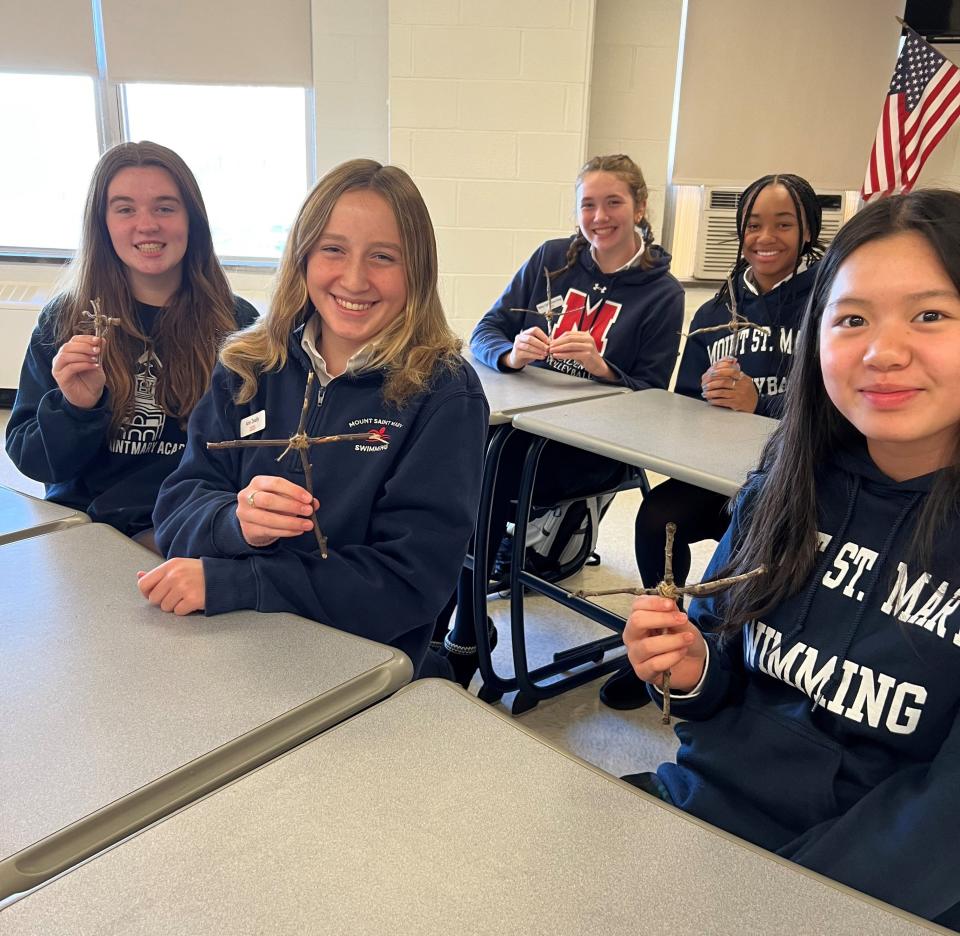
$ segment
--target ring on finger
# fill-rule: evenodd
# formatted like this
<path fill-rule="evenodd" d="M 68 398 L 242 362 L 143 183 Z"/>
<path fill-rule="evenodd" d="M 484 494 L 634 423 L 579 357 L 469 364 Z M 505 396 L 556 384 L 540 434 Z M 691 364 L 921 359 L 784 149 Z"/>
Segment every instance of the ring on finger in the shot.
<path fill-rule="evenodd" d="M 248 494 L 246 500 L 249 507 L 255 507 L 255 495 L 256 491 L 252 491 Z"/>

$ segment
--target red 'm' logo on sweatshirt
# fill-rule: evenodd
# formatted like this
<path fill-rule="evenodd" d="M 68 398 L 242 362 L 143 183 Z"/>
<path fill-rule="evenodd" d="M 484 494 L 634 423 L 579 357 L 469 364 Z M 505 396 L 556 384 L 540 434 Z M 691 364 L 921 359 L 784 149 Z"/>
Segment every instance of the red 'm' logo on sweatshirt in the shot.
<path fill-rule="evenodd" d="M 623 304 L 606 300 L 601 297 L 592 306 L 588 301 L 587 294 L 571 288 L 567 292 L 564 302 L 564 307 L 553 333 L 554 338 L 573 330 L 588 332 L 593 338 L 600 355 L 604 354 L 610 327 L 617 319 Z"/>

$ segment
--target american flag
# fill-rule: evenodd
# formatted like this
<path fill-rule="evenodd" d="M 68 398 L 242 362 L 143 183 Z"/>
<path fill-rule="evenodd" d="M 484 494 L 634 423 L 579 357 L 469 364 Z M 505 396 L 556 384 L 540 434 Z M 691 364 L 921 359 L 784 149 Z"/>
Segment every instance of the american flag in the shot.
<path fill-rule="evenodd" d="M 861 194 L 865 201 L 876 195 L 883 196 L 911 189 L 927 158 L 960 114 L 960 70 L 914 32 L 907 27 L 907 34 L 890 85 L 870 157 Z"/>

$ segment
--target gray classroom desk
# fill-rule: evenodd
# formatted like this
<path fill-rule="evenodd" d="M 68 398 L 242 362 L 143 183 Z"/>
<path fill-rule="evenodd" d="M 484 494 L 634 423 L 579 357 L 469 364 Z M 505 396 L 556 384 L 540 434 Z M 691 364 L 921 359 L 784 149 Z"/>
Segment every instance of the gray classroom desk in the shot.
<path fill-rule="evenodd" d="M 872 935 L 895 936 L 945 931 L 851 891 L 699 822 L 558 750 L 450 683 L 423 680 L 0 910 L 0 928 L 6 936 L 191 933 L 269 934 L 593 934 L 635 936 L 639 933 Z"/>
<path fill-rule="evenodd" d="M 160 559 L 106 525 L 87 524 L 9 544 L 0 551 L 0 739 L 0 900 L 37 883 L 390 694 L 412 678 L 411 662 L 400 652 L 290 614 L 239 612 L 208 618 L 198 615 L 179 618 L 148 605 L 136 588 L 136 571 L 151 569 Z"/>
<path fill-rule="evenodd" d="M 476 360 L 469 351 L 464 351 L 463 356 L 473 367 L 479 377 L 490 408 L 490 425 L 494 426 L 509 423 L 514 415 L 525 411 L 549 407 L 580 400 L 592 399 L 628 393 L 628 389 L 622 386 L 608 384 L 564 374 L 542 367 L 528 366 L 518 373 L 503 373 L 490 368 Z"/>
<path fill-rule="evenodd" d="M 0 546 L 29 537 L 37 536 L 78 524 L 89 523 L 89 518 L 85 513 L 31 496 L 0 484 Z"/>
<path fill-rule="evenodd" d="M 663 390 L 652 389 L 586 403 L 575 403 L 514 416 L 513 426 L 535 435 L 574 446 L 730 496 L 736 493 L 758 461 L 763 445 L 777 423 L 775 419 L 709 406 L 703 402 Z"/>

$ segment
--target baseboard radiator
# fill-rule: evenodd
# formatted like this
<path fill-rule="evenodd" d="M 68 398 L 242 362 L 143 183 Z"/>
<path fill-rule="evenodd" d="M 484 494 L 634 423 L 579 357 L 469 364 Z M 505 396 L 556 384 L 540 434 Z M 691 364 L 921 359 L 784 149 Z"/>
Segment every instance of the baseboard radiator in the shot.
<path fill-rule="evenodd" d="M 40 311 L 47 299 L 47 286 L 33 282 L 0 282 L 0 405 L 11 406 L 18 385 L 22 364 Z"/>

